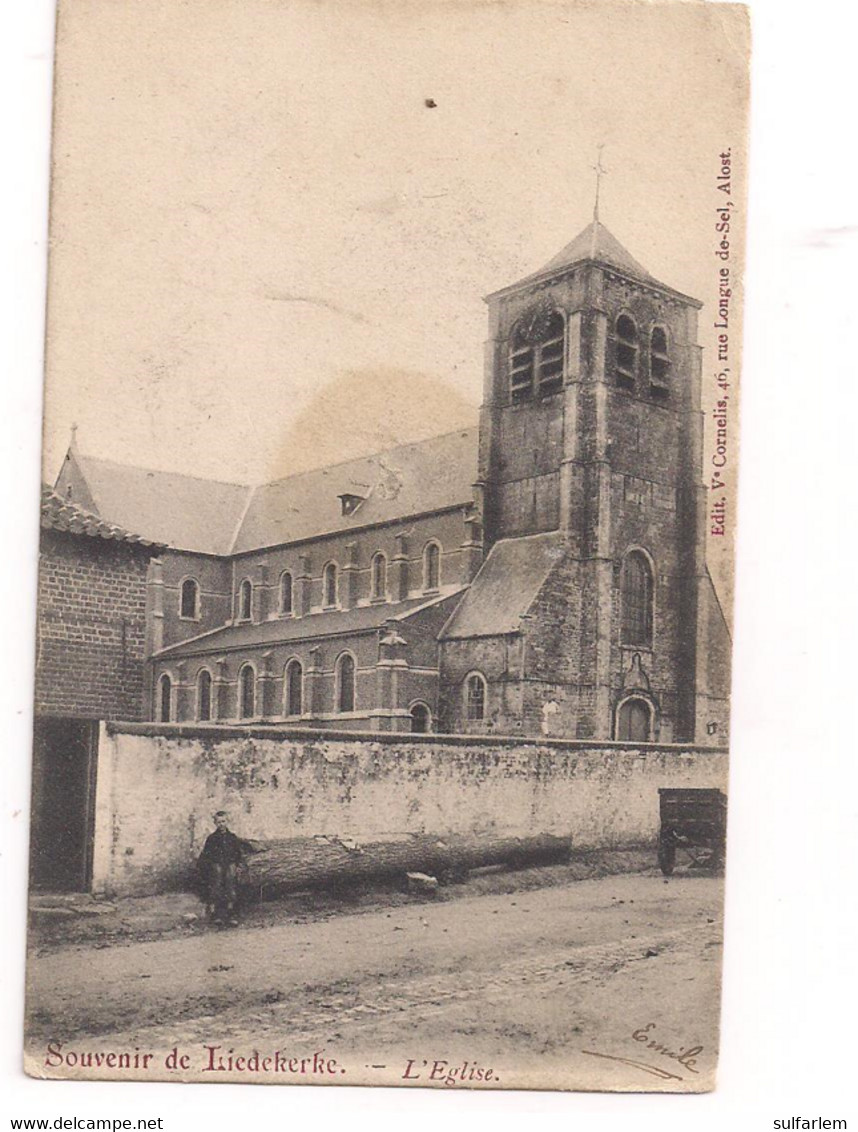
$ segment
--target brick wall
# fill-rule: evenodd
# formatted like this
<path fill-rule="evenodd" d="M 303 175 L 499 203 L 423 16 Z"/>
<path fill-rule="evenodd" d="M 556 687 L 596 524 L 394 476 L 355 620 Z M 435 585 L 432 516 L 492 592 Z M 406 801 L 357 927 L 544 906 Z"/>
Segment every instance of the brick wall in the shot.
<path fill-rule="evenodd" d="M 144 647 L 148 550 L 125 543 L 46 530 L 41 539 L 38 596 L 35 707 L 37 713 L 93 718 L 134 720 L 143 718 Z"/>
<path fill-rule="evenodd" d="M 180 723 L 197 720 L 197 687 L 201 670 L 206 670 L 215 682 L 212 720 L 239 720 L 238 679 L 243 664 L 252 663 L 257 675 L 256 709 L 252 718 L 281 720 L 286 716 L 285 673 L 287 662 L 299 660 L 304 676 L 304 725 L 367 729 L 374 711 L 396 707 L 405 710 L 416 700 L 427 704 L 434 722 L 437 715 L 438 695 L 437 690 L 438 634 L 459 596 L 454 594 L 398 623 L 398 631 L 406 642 L 403 652 L 408 667 L 400 669 L 398 702 L 394 705 L 384 693 L 378 667 L 380 654 L 378 629 L 334 637 L 310 637 L 293 641 L 249 645 L 239 650 L 221 646 L 183 658 L 178 656 L 159 658 L 152 662 L 152 683 L 155 688 L 162 674 L 169 674 L 174 692 L 172 719 Z M 356 708 L 350 720 L 337 711 L 335 667 L 341 652 L 350 651 L 356 662 Z M 393 617 L 400 607 L 391 602 L 388 613 Z M 263 696 L 263 676 L 269 675 L 267 693 Z"/>
<path fill-rule="evenodd" d="M 523 685 L 520 678 L 522 663 L 522 639 L 519 633 L 503 636 L 488 636 L 469 639 L 442 640 L 440 647 L 439 730 L 455 734 L 518 734 L 521 730 Z M 480 672 L 486 680 L 487 688 L 484 720 L 468 721 L 465 700 L 465 679 L 473 671 Z"/>
<path fill-rule="evenodd" d="M 316 610 L 323 608 L 322 571 L 326 562 L 336 562 L 339 570 L 339 604 L 349 608 L 345 569 L 350 560 L 353 564 L 353 604 L 368 604 L 371 599 L 371 560 L 378 551 L 385 555 L 387 564 L 387 595 L 392 616 L 398 612 L 399 561 L 404 561 L 404 588 L 411 599 L 424 593 L 423 552 L 428 541 L 436 541 L 441 549 L 440 584 L 444 589 L 459 586 L 470 580 L 462 544 L 467 535 L 461 508 L 396 523 L 323 537 L 304 543 L 268 549 L 234 558 L 221 559 L 172 550 L 162 553 L 163 648 L 178 643 L 239 619 L 238 591 L 245 578 L 253 587 L 252 619 L 256 622 L 281 618 L 281 576 L 288 570 L 293 580 L 293 616 L 300 613 L 299 579 L 306 561 L 310 580 L 309 604 Z M 180 586 L 185 578 L 194 578 L 200 586 L 199 618 L 191 620 L 180 617 Z"/>
<path fill-rule="evenodd" d="M 465 565 L 461 549 L 467 533 L 461 507 L 401 522 L 338 533 L 309 541 L 242 555 L 230 561 L 235 607 L 238 611 L 238 594 L 242 581 L 249 580 L 254 587 L 256 597 L 268 612 L 266 617 L 277 617 L 280 603 L 280 577 L 287 569 L 293 578 L 295 611 L 299 603 L 298 580 L 302 575 L 302 560 L 307 560 L 310 606 L 317 610 L 323 608 L 323 568 L 329 562 L 336 563 L 338 570 L 338 604 L 346 609 L 350 604 L 347 592 L 346 569 L 350 561 L 353 569 L 353 604 L 367 604 L 371 598 L 371 560 L 376 553 L 383 552 L 387 561 L 387 591 L 394 613 L 396 604 L 396 560 L 399 553 L 404 552 L 408 596 L 415 597 L 423 593 L 423 550 L 428 541 L 437 542 L 441 550 L 440 581 L 442 587 L 462 584 Z M 265 567 L 266 581 L 260 581 L 260 567 Z"/>
<path fill-rule="evenodd" d="M 122 724 L 102 726 L 98 756 L 94 882 L 96 890 L 129 894 L 151 892 L 185 883 L 211 826 L 211 813 L 224 807 L 240 837 L 263 839 L 304 835 L 337 835 L 358 838 L 396 832 L 460 833 L 479 830 L 522 835 L 549 832 L 570 836 L 577 849 L 653 844 L 658 829 L 658 788 L 664 786 L 725 787 L 725 750 L 515 739 L 371 735 L 353 736 L 300 732 L 274 734 L 265 730 Z"/>
<path fill-rule="evenodd" d="M 161 554 L 163 591 L 163 646 L 186 640 L 224 625 L 232 615 L 231 581 L 232 573 L 228 560 L 170 550 Z M 194 579 L 199 586 L 198 616 L 193 619 L 184 618 L 181 614 L 181 584 L 186 579 Z"/>

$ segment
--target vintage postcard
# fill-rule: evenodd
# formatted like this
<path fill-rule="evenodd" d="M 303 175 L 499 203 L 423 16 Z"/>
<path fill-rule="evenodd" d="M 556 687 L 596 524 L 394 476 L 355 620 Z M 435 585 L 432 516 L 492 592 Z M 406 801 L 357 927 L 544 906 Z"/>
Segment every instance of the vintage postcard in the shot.
<path fill-rule="evenodd" d="M 748 12 L 738 4 L 440 0 L 63 0 L 58 14 L 36 681 L 25 1065 L 30 1075 L 53 1078 L 470 1088 L 699 1092 L 715 1087 L 719 1031 L 749 54 Z"/>

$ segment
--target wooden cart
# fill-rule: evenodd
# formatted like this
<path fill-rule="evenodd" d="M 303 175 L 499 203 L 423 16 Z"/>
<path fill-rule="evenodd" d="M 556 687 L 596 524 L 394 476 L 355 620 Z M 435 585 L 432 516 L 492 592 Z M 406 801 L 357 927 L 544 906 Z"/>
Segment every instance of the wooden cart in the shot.
<path fill-rule="evenodd" d="M 725 853 L 727 796 L 717 789 L 660 788 L 659 792 L 660 804 L 660 831 L 658 843 L 658 862 L 664 876 L 672 875 L 676 862 L 677 850 L 684 850 L 695 867 L 717 870 L 723 867 Z"/>

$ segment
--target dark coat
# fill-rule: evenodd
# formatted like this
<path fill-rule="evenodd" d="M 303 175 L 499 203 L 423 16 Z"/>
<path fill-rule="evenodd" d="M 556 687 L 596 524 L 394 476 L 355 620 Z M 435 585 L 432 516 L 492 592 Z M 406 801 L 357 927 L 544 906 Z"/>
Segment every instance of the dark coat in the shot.
<path fill-rule="evenodd" d="M 207 875 L 213 865 L 238 865 L 243 859 L 242 841 L 230 830 L 216 830 L 207 837 L 204 847 L 198 861 L 198 866 L 202 875 Z"/>

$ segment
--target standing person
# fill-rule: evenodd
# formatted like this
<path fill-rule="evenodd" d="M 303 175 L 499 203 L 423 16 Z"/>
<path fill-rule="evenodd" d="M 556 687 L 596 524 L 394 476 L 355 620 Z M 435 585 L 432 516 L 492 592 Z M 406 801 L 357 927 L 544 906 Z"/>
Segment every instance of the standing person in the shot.
<path fill-rule="evenodd" d="M 208 909 L 213 922 L 220 923 L 225 921 L 231 925 L 236 925 L 237 868 L 243 857 L 242 842 L 228 827 L 228 814 L 222 810 L 214 813 L 215 830 L 207 838 L 198 862 L 198 867 L 205 886 Z"/>

